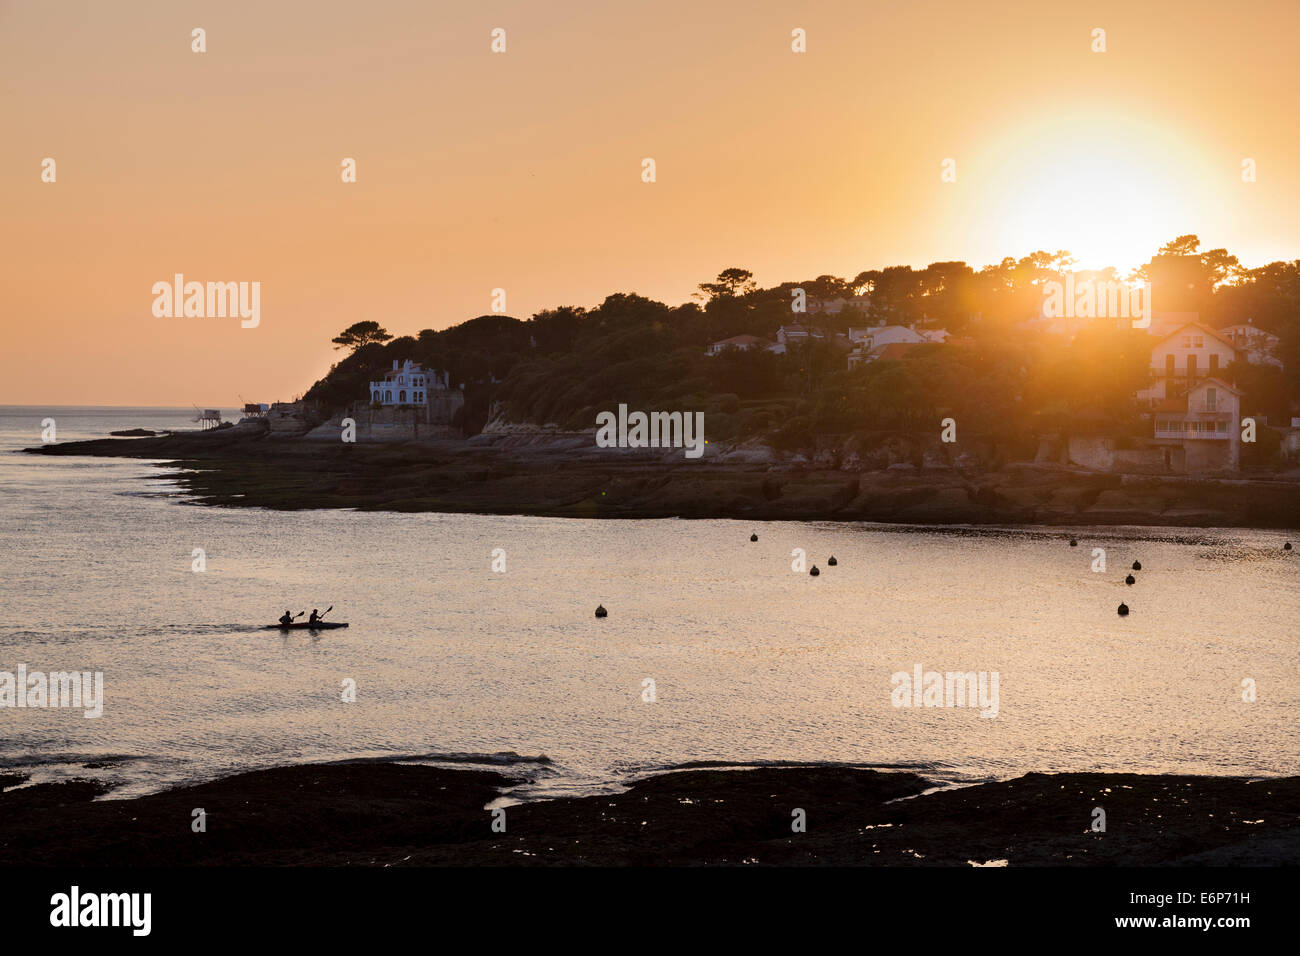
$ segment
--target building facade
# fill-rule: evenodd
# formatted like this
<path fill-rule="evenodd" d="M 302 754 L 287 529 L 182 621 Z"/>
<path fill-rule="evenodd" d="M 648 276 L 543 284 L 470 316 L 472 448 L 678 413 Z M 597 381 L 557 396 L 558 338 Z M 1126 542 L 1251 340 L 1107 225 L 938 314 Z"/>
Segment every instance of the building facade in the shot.
<path fill-rule="evenodd" d="M 426 370 L 419 364 L 408 359 L 403 364 L 394 359 L 392 370 L 386 372 L 382 380 L 369 382 L 371 404 L 381 406 L 426 406 L 430 404 L 432 393 L 450 391 L 449 373 Z"/>
<path fill-rule="evenodd" d="M 1151 384 L 1137 393 L 1138 405 L 1151 413 L 1154 443 L 1165 450 L 1165 460 L 1171 470 L 1193 473 L 1237 469 L 1240 461 L 1240 391 L 1225 379 L 1225 369 L 1240 355 L 1232 340 L 1198 323 L 1187 323 L 1157 341 L 1152 347 L 1150 364 Z"/>

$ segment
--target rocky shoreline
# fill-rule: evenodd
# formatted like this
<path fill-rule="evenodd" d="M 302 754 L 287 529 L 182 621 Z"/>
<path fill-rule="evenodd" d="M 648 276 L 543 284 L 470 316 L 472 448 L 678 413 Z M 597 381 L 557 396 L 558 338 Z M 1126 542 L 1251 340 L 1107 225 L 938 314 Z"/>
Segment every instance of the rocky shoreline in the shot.
<path fill-rule="evenodd" d="M 0 795 L 0 867 L 193 866 L 443 866 L 850 865 L 921 866 L 1292 865 L 1300 863 L 1300 776 L 1249 781 L 1236 778 L 1099 773 L 1039 774 L 975 786 L 939 788 L 915 773 L 834 766 L 678 770 L 639 780 L 625 792 L 507 806 L 503 819 L 487 807 L 520 778 L 494 770 L 452 769 L 394 763 L 344 762 L 256 771 L 129 800 L 99 800 L 105 785 L 78 781 L 23 786 L 10 774 Z M 195 809 L 204 810 L 206 832 L 194 832 Z M 1105 832 L 1092 829 L 1098 806 L 1105 812 Z M 794 832 L 800 810 L 807 826 Z"/>
<path fill-rule="evenodd" d="M 719 449 L 697 461 L 684 460 L 680 450 L 652 452 L 600 449 L 558 436 L 547 445 L 435 440 L 369 444 L 267 438 L 232 429 L 221 432 L 61 443 L 27 450 L 36 454 L 126 457 L 166 461 L 181 485 L 198 503 L 224 506 L 492 513 L 594 518 L 708 518 L 869 521 L 914 524 L 1058 525 L 1063 526 L 1132 525 L 1198 527 L 1300 528 L 1300 482 L 1278 478 L 1210 478 L 1108 474 L 1044 464 L 1008 464 L 997 469 L 893 467 L 868 471 L 830 469 L 805 462 L 757 460 L 744 449 Z"/>

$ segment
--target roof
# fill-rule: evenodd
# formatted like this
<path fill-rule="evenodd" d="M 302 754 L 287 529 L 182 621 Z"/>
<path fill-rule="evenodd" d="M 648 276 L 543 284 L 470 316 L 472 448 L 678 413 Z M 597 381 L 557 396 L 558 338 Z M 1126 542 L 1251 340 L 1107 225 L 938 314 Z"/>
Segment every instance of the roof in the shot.
<path fill-rule="evenodd" d="M 1218 378 L 1210 377 L 1197 384 L 1189 389 L 1189 393 L 1197 391 L 1211 384 L 1240 396 L 1243 394 L 1240 390 Z"/>
<path fill-rule="evenodd" d="M 744 334 L 713 342 L 714 346 L 734 344 L 755 344 L 761 341 L 757 336 Z"/>
<path fill-rule="evenodd" d="M 1152 347 L 1153 350 L 1173 338 L 1183 333 L 1184 329 L 1193 328 L 1218 340 L 1236 351 L 1237 345 L 1216 331 L 1198 322 L 1190 322 L 1180 326 L 1171 333 L 1158 340 Z"/>
<path fill-rule="evenodd" d="M 1225 327 L 1218 331 L 1222 333 L 1227 333 L 1240 331 L 1248 333 L 1253 333 L 1271 338 L 1279 338 L 1276 334 L 1269 331 L 1259 326 L 1249 323 L 1240 323 Z"/>

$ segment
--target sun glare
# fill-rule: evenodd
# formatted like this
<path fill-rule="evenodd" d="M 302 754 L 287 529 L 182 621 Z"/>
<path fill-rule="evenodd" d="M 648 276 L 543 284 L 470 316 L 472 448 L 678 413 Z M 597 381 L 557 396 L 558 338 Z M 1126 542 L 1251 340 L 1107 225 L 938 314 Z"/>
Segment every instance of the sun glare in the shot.
<path fill-rule="evenodd" d="M 1188 229 L 1187 223 L 1202 221 L 1203 211 L 1193 207 L 1191 197 L 1207 195 L 1206 175 L 1193 151 L 1167 131 L 1140 123 L 1096 116 L 1076 116 L 1033 126 L 1013 140 L 1004 140 L 989 153 L 995 168 L 988 171 L 996 186 L 985 193 L 983 221 L 995 224 L 990 231 L 997 247 L 1019 256 L 1039 249 L 1071 251 L 1080 270 L 1114 266 L 1122 277 L 1149 259 L 1159 246 Z"/>

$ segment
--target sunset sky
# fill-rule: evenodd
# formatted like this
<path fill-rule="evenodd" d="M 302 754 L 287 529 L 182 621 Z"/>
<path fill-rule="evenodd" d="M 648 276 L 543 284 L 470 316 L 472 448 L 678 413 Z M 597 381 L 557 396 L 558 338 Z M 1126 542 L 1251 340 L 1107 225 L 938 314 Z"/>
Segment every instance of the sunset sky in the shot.
<path fill-rule="evenodd" d="M 726 266 L 749 267 L 761 284 L 957 258 L 977 267 L 1039 249 L 1070 249 L 1083 267 L 1140 265 L 1164 242 L 1188 231 L 1254 265 L 1300 257 L 1300 125 L 1297 121 L 1299 3 L 1278 2 L 765 2 L 265 2 L 0 0 L 0 237 L 1 403 L 209 405 L 285 400 L 302 393 L 339 357 L 328 340 L 354 321 L 373 318 L 397 335 L 447 326 L 490 311 L 492 289 L 504 287 L 511 316 L 565 304 L 595 306 L 608 292 L 634 292 L 677 304 Z M 151 286 L 180 272 L 189 280 L 261 282 L 261 326 L 243 330 L 236 318 L 154 318 Z M 342 158 L 357 159 L 358 183 L 340 182 Z M 506 28 L 507 53 L 490 53 L 492 27 Z M 657 183 L 641 182 L 642 157 L 657 160 Z M 207 53 L 191 53 L 192 28 L 207 30 Z M 807 54 L 790 51 L 793 28 L 807 30 Z M 1256 160 L 1258 182 L 1242 183 L 1242 159 Z M 43 158 L 56 159 L 57 182 L 41 182 Z M 1093 28 L 1106 29 L 1106 53 L 1091 52 Z M 957 182 L 941 181 L 943 159 L 956 160 Z"/>

